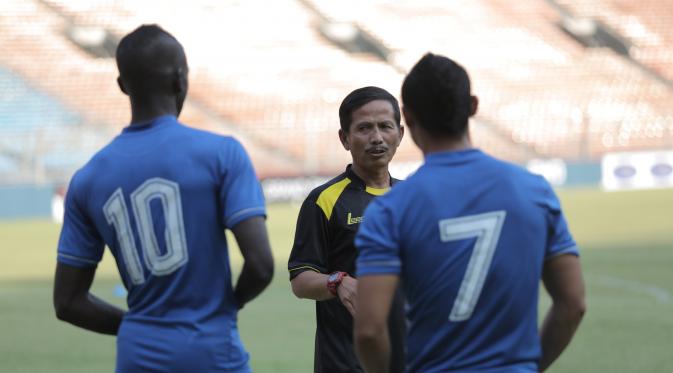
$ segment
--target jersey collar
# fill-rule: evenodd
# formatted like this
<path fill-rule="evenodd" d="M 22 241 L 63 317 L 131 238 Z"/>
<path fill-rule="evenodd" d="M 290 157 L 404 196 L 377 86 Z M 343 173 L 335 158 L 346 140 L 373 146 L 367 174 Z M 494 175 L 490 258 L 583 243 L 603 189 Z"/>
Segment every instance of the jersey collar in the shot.
<path fill-rule="evenodd" d="M 484 154 L 479 149 L 475 148 L 466 149 L 457 151 L 446 151 L 430 153 L 425 156 L 425 164 L 450 164 L 461 163 L 472 160 L 479 157 Z"/>
<path fill-rule="evenodd" d="M 142 122 L 132 123 L 128 126 L 123 129 L 122 132 L 123 134 L 132 133 L 147 132 L 155 129 L 160 127 L 164 127 L 166 124 L 177 123 L 177 117 L 169 114 L 170 115 L 165 115 L 154 118 L 148 121 Z"/>
<path fill-rule="evenodd" d="M 364 182 L 352 169 L 352 163 L 346 166 L 345 176 L 351 180 L 351 183 L 348 185 L 355 187 L 360 190 L 365 190 L 371 194 L 377 195 L 384 194 L 385 190 L 367 187 Z M 400 180 L 394 179 L 389 173 L 390 183 L 391 188 L 395 184 Z"/>

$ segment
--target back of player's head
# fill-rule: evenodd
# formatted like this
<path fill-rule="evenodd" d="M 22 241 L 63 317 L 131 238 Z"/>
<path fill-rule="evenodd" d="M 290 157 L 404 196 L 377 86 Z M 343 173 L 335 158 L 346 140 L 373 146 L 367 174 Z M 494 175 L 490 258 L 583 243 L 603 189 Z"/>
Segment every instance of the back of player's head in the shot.
<path fill-rule="evenodd" d="M 349 132 L 352 119 L 352 113 L 358 109 L 372 101 L 379 100 L 389 101 L 393 109 L 396 123 L 399 127 L 401 118 L 399 104 L 396 98 L 387 91 L 381 88 L 373 86 L 367 86 L 353 91 L 345 97 L 340 106 L 339 111 L 340 124 L 341 128 L 344 132 Z"/>
<path fill-rule="evenodd" d="M 140 95 L 156 93 L 164 91 L 171 90 L 171 82 L 177 76 L 184 76 L 186 80 L 187 68 L 186 56 L 183 49 L 177 39 L 157 25 L 143 25 L 122 38 L 116 50 L 116 60 L 120 75 L 120 78 L 131 95 Z"/>
<path fill-rule="evenodd" d="M 472 111 L 470 80 L 466 70 L 461 66 L 450 59 L 443 56 L 427 53 L 412 69 L 406 77 L 402 86 L 402 100 L 406 109 L 410 110 L 419 123 L 418 124 L 431 134 L 442 136 L 459 138 L 466 132 L 468 121 Z"/>

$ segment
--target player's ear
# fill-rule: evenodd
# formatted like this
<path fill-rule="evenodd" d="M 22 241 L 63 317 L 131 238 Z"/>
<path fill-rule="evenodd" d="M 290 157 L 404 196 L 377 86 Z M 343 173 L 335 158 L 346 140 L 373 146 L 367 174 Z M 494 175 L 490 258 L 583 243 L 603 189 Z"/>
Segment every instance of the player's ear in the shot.
<path fill-rule="evenodd" d="M 404 119 L 405 122 L 410 129 L 410 130 L 414 127 L 416 126 L 416 119 L 413 113 L 405 107 L 403 105 L 402 110 L 402 112 Z"/>
<path fill-rule="evenodd" d="M 173 89 L 176 94 L 181 95 L 185 95 L 187 91 L 188 87 L 187 74 L 186 70 L 181 67 L 174 72 L 173 83 Z"/>
<path fill-rule="evenodd" d="M 471 96 L 471 101 L 470 116 L 474 116 L 477 113 L 479 101 L 477 96 Z"/>
<path fill-rule="evenodd" d="M 398 145 L 400 144 L 404 136 L 405 130 L 404 125 L 403 127 L 400 123 L 398 127 L 399 130 Z"/>
<path fill-rule="evenodd" d="M 120 89 L 124 94 L 129 95 L 128 91 L 126 89 L 120 76 L 117 78 L 117 82 Z"/>
<path fill-rule="evenodd" d="M 343 129 L 339 129 L 338 134 L 341 142 L 343 146 L 346 151 L 350 151 L 350 147 L 347 134 Z"/>

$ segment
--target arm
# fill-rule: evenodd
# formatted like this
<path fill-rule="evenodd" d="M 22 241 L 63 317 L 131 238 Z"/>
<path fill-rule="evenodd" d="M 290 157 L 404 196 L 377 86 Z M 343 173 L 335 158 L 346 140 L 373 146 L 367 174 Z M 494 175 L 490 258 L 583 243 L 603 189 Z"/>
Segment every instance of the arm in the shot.
<path fill-rule="evenodd" d="M 260 216 L 256 216 L 238 223 L 232 230 L 244 259 L 244 265 L 239 277 L 234 291 L 234 295 L 239 309 L 246 303 L 250 301 L 260 294 L 269 284 L 273 278 L 274 268 L 274 264 L 264 219 Z"/>
<path fill-rule="evenodd" d="M 542 349 L 542 355 L 539 366 L 541 372 L 547 369 L 560 355 L 569 343 L 573 336 L 586 310 L 585 299 L 585 289 L 578 257 L 574 255 L 561 255 L 545 261 L 543 272 L 543 282 L 552 300 L 552 304 L 544 320 L 540 334 Z"/>
<path fill-rule="evenodd" d="M 366 373 L 383 373 L 388 372 L 390 357 L 390 343 L 387 322 L 392 301 L 398 282 L 398 275 L 369 275 L 360 277 L 356 300 L 357 307 L 354 322 L 354 340 L 356 353 Z"/>
<path fill-rule="evenodd" d="M 320 301 L 330 299 L 335 297 L 328 291 L 327 286 L 326 287 L 328 275 L 309 270 L 301 273 L 291 280 L 291 285 L 293 293 L 299 298 Z"/>
<path fill-rule="evenodd" d="M 328 300 L 334 297 L 327 288 L 328 275 L 309 270 L 301 273 L 291 280 L 292 292 L 299 298 L 312 299 L 318 301 Z M 341 302 L 353 316 L 355 312 L 355 300 L 357 292 L 357 280 L 352 277 L 348 276 L 343 278 L 342 282 L 337 289 L 337 293 Z"/>
<path fill-rule="evenodd" d="M 58 263 L 56 270 L 53 298 L 54 308 L 58 319 L 92 331 L 105 334 L 116 335 L 124 314 L 123 310 L 96 297 L 89 292 L 95 273 L 95 267 L 89 268 L 80 268 Z"/>

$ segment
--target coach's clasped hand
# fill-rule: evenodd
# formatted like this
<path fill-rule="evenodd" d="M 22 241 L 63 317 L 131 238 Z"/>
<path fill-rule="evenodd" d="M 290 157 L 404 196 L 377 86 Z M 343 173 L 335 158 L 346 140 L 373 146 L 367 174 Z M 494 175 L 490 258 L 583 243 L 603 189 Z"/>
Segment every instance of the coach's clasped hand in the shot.
<path fill-rule="evenodd" d="M 343 305 L 344 305 L 351 315 L 355 315 L 356 304 L 357 286 L 357 280 L 354 278 L 345 274 L 336 288 L 337 296 Z"/>

